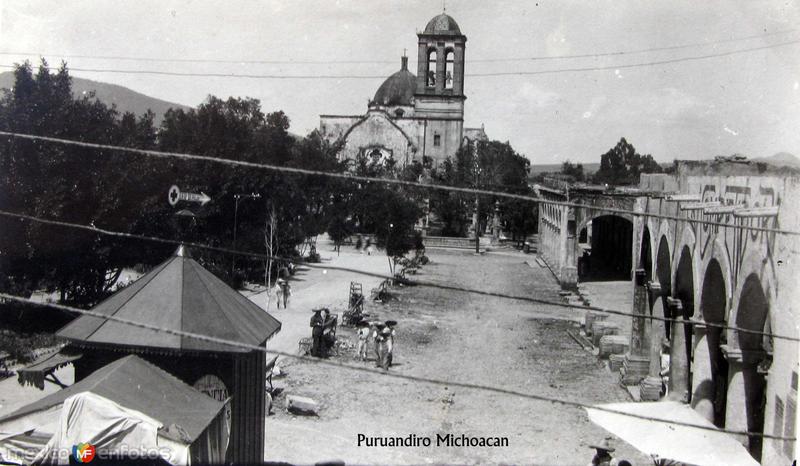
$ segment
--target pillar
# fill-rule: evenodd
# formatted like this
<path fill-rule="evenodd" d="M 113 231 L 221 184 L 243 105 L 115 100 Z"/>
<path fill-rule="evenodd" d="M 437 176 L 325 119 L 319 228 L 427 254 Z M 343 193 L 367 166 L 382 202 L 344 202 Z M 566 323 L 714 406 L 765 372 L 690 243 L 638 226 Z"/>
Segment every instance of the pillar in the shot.
<path fill-rule="evenodd" d="M 642 381 L 639 385 L 640 389 L 640 397 L 642 401 L 656 401 L 660 398 L 660 394 L 662 385 L 662 378 L 660 374 L 661 368 L 661 332 L 659 331 L 665 322 L 651 318 L 650 323 L 650 355 L 648 375 Z M 648 297 L 651 304 L 651 315 L 656 316 L 652 309 L 661 305 L 662 288 L 659 282 L 650 281 L 647 285 Z"/>
<path fill-rule="evenodd" d="M 669 399 L 682 402 L 689 402 L 689 361 L 686 336 L 687 334 L 688 322 L 684 319 L 682 302 L 679 299 L 669 298 L 667 300 L 671 311 L 670 315 L 674 317 L 671 323 L 671 333 L 669 383 Z"/>
<path fill-rule="evenodd" d="M 495 201 L 494 212 L 492 223 L 492 237 L 494 241 L 499 240 L 500 234 L 500 214 L 499 201 Z"/>
<path fill-rule="evenodd" d="M 558 212 L 559 228 L 558 245 L 560 280 L 562 288 L 573 289 L 577 287 L 577 268 L 574 263 L 570 262 L 569 257 L 570 239 L 569 216 L 569 207 L 565 206 L 560 206 Z M 571 238 L 574 240 L 574 233 Z"/>
<path fill-rule="evenodd" d="M 649 322 L 647 318 L 648 310 L 648 301 L 646 281 L 646 270 L 637 268 L 634 279 L 633 310 L 634 315 L 631 320 L 630 350 L 623 363 L 621 382 L 626 385 L 635 385 L 642 381 L 649 373 L 651 346 L 650 341 Z"/>
<path fill-rule="evenodd" d="M 711 358 L 706 329 L 705 321 L 698 319 L 692 319 L 694 332 L 693 339 L 693 362 L 691 366 L 692 381 L 691 394 L 691 406 L 709 422 L 714 423 L 715 419 L 714 398 L 715 400 L 715 386 L 711 364 Z"/>
<path fill-rule="evenodd" d="M 724 345 L 721 347 L 728 364 L 728 381 L 725 426 L 726 430 L 747 431 L 746 396 L 743 369 L 744 368 L 742 351 L 729 345 Z M 735 436 L 743 445 L 748 446 L 748 441 L 745 436 Z"/>

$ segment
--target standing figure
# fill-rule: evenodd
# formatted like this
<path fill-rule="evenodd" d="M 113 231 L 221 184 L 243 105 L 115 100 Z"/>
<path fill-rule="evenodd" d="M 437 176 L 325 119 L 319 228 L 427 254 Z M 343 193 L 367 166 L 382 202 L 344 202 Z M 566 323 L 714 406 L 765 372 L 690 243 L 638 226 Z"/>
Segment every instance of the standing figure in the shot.
<path fill-rule="evenodd" d="M 329 351 L 333 346 L 336 340 L 335 333 L 335 329 L 337 321 L 336 317 L 331 317 L 330 312 L 328 308 L 322 308 L 322 317 L 323 325 L 322 323 L 323 332 L 322 336 L 321 357 L 327 357 Z"/>
<path fill-rule="evenodd" d="M 596 453 L 592 459 L 591 466 L 617 466 L 617 461 L 613 459 L 610 453 L 615 451 L 615 448 L 610 445 L 609 439 L 606 438 L 601 442 L 595 445 L 589 445 L 589 447 L 595 449 Z"/>
<path fill-rule="evenodd" d="M 391 366 L 393 359 L 393 352 L 394 340 L 396 335 L 395 328 L 397 321 L 390 320 L 385 322 L 386 327 L 385 329 L 386 335 L 385 339 L 386 343 L 386 351 L 384 369 L 388 369 L 389 366 Z"/>
<path fill-rule="evenodd" d="M 372 337 L 374 344 L 374 351 L 376 358 L 376 367 L 380 367 L 384 349 L 384 345 L 385 339 L 383 336 L 383 330 L 386 326 L 382 323 L 378 323 L 374 325 L 372 333 Z"/>
<path fill-rule="evenodd" d="M 317 357 L 321 357 L 323 345 L 323 338 L 324 320 L 321 314 L 323 310 L 321 307 L 316 309 L 312 310 L 313 314 L 310 320 L 310 327 L 312 327 L 312 342 L 311 355 Z"/>
<path fill-rule="evenodd" d="M 379 360 L 377 364 L 385 370 L 387 370 L 391 364 L 392 355 L 391 354 L 393 344 L 392 342 L 393 338 L 392 336 L 393 330 L 388 327 L 384 327 L 381 333 L 381 347 Z"/>
<path fill-rule="evenodd" d="M 357 325 L 357 336 L 358 340 L 357 345 L 357 359 L 361 361 L 365 361 L 367 357 L 367 346 L 371 331 L 368 321 L 361 320 Z"/>

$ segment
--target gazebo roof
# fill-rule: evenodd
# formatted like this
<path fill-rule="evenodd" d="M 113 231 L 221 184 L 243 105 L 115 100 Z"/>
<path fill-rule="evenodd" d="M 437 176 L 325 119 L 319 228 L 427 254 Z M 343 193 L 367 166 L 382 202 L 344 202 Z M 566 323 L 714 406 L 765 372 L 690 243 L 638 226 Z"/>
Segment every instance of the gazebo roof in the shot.
<path fill-rule="evenodd" d="M 131 285 L 119 291 L 94 307 L 93 311 L 170 330 L 194 333 L 252 345 L 261 345 L 281 329 L 281 323 L 267 312 L 231 288 L 184 253 L 184 248 L 180 247 L 175 255 L 149 272 Z M 231 346 L 138 327 L 84 314 L 60 330 L 57 334 L 80 345 L 149 348 L 179 351 L 250 352 L 245 348 Z"/>

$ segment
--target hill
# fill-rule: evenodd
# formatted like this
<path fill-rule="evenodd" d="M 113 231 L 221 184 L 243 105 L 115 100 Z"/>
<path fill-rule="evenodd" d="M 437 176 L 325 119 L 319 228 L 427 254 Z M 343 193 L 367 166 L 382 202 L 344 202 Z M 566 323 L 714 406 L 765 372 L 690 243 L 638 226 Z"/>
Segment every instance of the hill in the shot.
<path fill-rule="evenodd" d="M 786 152 L 780 152 L 768 157 L 764 157 L 755 159 L 757 161 L 761 162 L 765 162 L 771 165 L 779 167 L 783 167 L 800 168 L 800 159 L 796 156 L 790 153 Z"/>
<path fill-rule="evenodd" d="M 72 77 L 72 85 L 73 95 L 78 97 L 94 90 L 97 99 L 109 106 L 116 105 L 117 110 L 122 113 L 131 112 L 137 115 L 141 115 L 149 109 L 155 113 L 155 125 L 160 125 L 164 115 L 169 108 L 176 108 L 188 110 L 190 107 L 162 100 L 145 95 L 122 86 L 80 78 Z M 13 71 L 0 73 L 0 89 L 13 87 L 14 81 Z"/>

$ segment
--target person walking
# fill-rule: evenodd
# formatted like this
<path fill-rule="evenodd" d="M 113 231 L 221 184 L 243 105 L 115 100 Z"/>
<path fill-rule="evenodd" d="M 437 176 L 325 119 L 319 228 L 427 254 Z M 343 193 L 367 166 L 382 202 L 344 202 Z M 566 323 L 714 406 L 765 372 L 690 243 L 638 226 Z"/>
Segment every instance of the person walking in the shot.
<path fill-rule="evenodd" d="M 317 308 L 312 310 L 313 314 L 310 320 L 310 326 L 312 329 L 312 340 L 311 355 L 315 357 L 321 357 L 324 343 L 323 341 L 324 319 L 321 314 L 323 310 L 322 308 Z"/>

